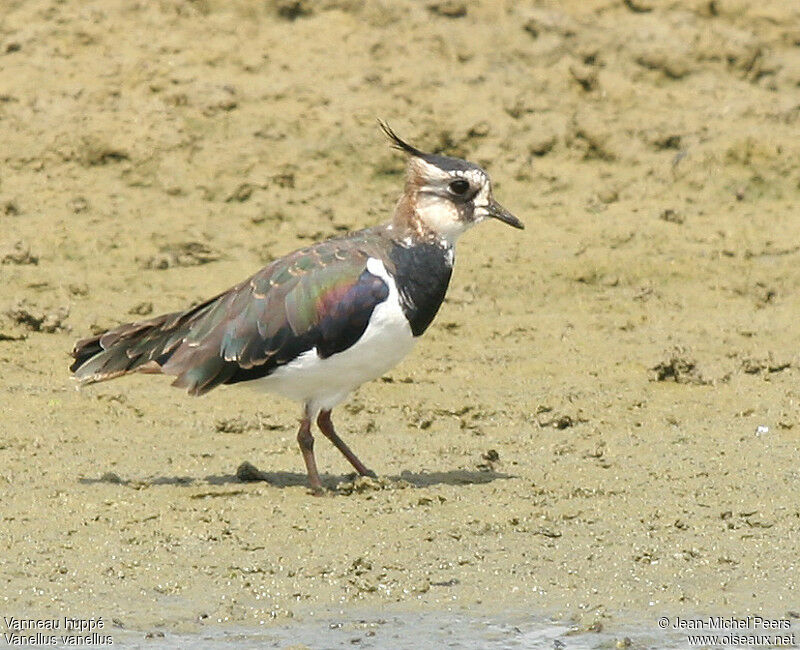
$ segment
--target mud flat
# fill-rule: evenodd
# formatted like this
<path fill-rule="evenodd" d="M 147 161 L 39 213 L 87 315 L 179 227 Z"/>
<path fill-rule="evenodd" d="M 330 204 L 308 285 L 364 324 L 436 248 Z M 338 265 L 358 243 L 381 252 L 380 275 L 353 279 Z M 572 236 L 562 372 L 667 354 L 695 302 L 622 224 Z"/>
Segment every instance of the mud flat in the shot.
<path fill-rule="evenodd" d="M 204 630 L 284 626 L 361 610 L 424 615 L 550 616 L 580 631 L 615 630 L 638 624 L 656 633 L 659 617 L 760 615 L 798 625 L 800 294 L 800 9 L 795 3 L 738 1 L 394 2 L 347 0 L 285 2 L 29 0 L 5 3 L 0 11 L 0 364 L 0 499 L 2 503 L 0 616 L 100 618 L 120 634 L 202 634 Z M 471 157 L 490 169 L 499 199 L 527 223 L 522 234 L 493 224 L 464 236 L 450 294 L 436 322 L 412 356 L 386 378 L 363 387 L 337 415 L 340 432 L 383 479 L 353 483 L 343 458 L 320 442 L 318 456 L 331 496 L 310 498 L 295 441 L 296 406 L 246 390 L 222 389 L 194 401 L 155 377 L 136 377 L 75 391 L 66 373 L 72 341 L 86 333 L 182 306 L 224 289 L 276 256 L 322 237 L 387 219 L 401 182 L 402 163 L 377 132 L 377 116 L 419 146 Z M 240 482 L 235 471 L 244 460 L 266 473 L 266 481 Z"/>

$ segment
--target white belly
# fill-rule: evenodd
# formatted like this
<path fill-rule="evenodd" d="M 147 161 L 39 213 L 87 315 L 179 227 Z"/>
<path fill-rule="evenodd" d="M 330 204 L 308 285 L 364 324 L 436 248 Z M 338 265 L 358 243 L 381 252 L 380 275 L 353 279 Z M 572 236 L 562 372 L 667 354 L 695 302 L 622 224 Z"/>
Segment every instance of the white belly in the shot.
<path fill-rule="evenodd" d="M 309 404 L 309 409 L 313 415 L 321 409 L 331 409 L 362 383 L 379 377 L 400 362 L 413 349 L 414 337 L 400 305 L 396 286 L 380 260 L 371 258 L 366 266 L 369 272 L 382 278 L 389 286 L 389 297 L 374 309 L 364 334 L 354 345 L 347 349 L 323 359 L 318 356 L 316 348 L 309 350 L 288 364 L 277 369 L 270 375 L 252 383 L 255 387 Z"/>

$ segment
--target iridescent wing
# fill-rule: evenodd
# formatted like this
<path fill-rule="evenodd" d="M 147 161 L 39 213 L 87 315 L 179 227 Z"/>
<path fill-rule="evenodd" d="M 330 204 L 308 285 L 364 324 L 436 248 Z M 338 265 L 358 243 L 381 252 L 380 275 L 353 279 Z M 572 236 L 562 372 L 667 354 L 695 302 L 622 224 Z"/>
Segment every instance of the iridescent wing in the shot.
<path fill-rule="evenodd" d="M 79 341 L 73 351 L 74 362 L 70 368 L 78 380 L 85 383 L 100 381 L 131 372 L 157 372 L 177 376 L 174 385 L 187 388 L 190 394 L 201 394 L 222 383 L 231 383 L 263 377 L 312 348 L 323 358 L 344 350 L 353 345 L 364 332 L 375 307 L 387 298 L 389 290 L 383 279 L 367 271 L 368 254 L 348 240 L 324 242 L 277 260 L 245 281 L 212 299 L 183 312 L 168 314 L 143 322 L 126 324 L 100 335 Z"/>

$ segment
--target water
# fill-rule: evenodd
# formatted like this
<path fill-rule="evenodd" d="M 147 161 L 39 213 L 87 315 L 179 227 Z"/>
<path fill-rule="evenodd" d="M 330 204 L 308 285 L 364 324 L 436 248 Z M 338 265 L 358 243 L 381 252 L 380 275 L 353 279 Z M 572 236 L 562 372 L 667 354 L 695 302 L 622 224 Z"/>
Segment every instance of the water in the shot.
<path fill-rule="evenodd" d="M 421 648 L 440 648 L 452 650 L 595 650 L 621 647 L 670 649 L 686 647 L 679 639 L 651 630 L 624 629 L 613 632 L 578 632 L 569 625 L 550 622 L 543 619 L 490 617 L 437 612 L 413 614 L 379 614 L 349 618 L 344 616 L 305 620 L 274 627 L 252 629 L 238 628 L 212 628 L 197 634 L 173 634 L 165 631 L 163 636 L 146 638 L 144 633 L 118 631 L 114 636 L 114 647 L 155 650 L 209 650 L 282 648 L 306 646 L 312 650 L 368 649 L 377 650 L 417 650 Z"/>

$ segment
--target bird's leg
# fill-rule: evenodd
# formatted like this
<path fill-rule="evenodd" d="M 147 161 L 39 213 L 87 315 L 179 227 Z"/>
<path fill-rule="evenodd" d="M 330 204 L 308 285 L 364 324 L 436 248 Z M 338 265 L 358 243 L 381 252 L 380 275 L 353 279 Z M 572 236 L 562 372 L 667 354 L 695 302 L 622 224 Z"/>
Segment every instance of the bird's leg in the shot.
<path fill-rule="evenodd" d="M 304 415 L 300 422 L 300 425 L 297 436 L 297 440 L 303 456 L 311 489 L 315 494 L 320 494 L 324 491 L 322 485 L 317 467 L 313 450 L 314 440 L 311 430 L 311 418 L 306 407 L 304 411 Z"/>
<path fill-rule="evenodd" d="M 363 464 L 346 444 L 336 433 L 331 418 L 331 410 L 321 410 L 317 418 L 317 424 L 322 433 L 326 436 L 347 459 L 360 475 L 365 476 L 376 477 L 375 473 L 368 469 Z"/>

